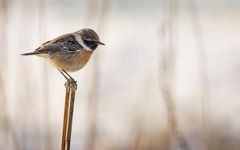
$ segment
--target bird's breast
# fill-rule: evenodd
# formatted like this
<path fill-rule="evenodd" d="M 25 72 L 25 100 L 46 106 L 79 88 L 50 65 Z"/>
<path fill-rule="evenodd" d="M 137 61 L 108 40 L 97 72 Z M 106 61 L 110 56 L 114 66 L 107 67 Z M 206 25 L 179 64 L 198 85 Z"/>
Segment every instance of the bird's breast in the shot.
<path fill-rule="evenodd" d="M 92 53 L 92 52 L 84 50 L 81 50 L 81 51 L 74 53 L 56 54 L 53 56 L 51 58 L 52 63 L 59 69 L 62 69 L 69 72 L 73 72 L 79 70 L 86 65 Z"/>

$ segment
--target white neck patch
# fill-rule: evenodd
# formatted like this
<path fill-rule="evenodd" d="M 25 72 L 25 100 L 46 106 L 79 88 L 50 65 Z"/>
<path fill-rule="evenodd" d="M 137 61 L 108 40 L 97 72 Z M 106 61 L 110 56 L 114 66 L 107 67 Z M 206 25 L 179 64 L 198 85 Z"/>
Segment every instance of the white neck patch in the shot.
<path fill-rule="evenodd" d="M 93 50 L 86 46 L 83 41 L 81 37 L 79 35 L 75 35 L 75 38 L 78 43 L 85 49 L 88 51 L 93 51 Z"/>

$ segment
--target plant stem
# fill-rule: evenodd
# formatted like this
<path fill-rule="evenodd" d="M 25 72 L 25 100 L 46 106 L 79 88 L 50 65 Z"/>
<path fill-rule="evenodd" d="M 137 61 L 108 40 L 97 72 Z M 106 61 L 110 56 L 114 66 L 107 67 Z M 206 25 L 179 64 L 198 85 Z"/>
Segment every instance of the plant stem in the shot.
<path fill-rule="evenodd" d="M 61 150 L 70 150 L 71 135 L 72 125 L 73 114 L 74 108 L 75 92 L 77 88 L 77 83 L 74 81 L 70 79 L 65 84 L 66 89 L 65 102 L 64 115 L 63 124 L 62 139 L 62 143 Z"/>

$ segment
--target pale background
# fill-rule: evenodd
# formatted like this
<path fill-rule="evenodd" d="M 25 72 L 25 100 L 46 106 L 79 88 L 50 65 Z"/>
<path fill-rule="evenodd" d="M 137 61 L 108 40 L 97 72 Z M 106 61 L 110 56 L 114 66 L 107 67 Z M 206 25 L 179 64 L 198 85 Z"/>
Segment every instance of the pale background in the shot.
<path fill-rule="evenodd" d="M 70 74 L 79 82 L 76 96 L 71 146 L 72 150 L 195 150 L 238 150 L 240 146 L 240 36 L 240 0 L 234 0 L 131 0 L 0 0 L 0 133 L 0 150 L 60 150 L 65 89 L 64 84 L 65 80 L 60 73 L 44 60 L 35 56 L 29 57 L 24 57 L 19 54 L 32 51 L 42 43 L 62 34 L 76 31 L 86 27 L 94 29 L 106 45 L 98 48 L 85 68 L 78 72 Z"/>

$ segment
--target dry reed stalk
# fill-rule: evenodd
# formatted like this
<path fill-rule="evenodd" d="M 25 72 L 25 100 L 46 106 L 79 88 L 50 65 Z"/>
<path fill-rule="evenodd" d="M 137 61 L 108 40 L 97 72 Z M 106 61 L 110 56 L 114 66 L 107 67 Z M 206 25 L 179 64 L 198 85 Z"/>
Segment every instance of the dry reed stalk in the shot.
<path fill-rule="evenodd" d="M 170 138 L 171 142 L 174 138 L 175 139 L 178 145 L 181 150 L 189 150 L 190 148 L 185 138 L 179 130 L 179 125 L 178 125 L 176 112 L 174 90 L 174 80 L 176 59 L 177 37 L 177 11 L 178 1 L 176 0 L 170 0 L 169 2 L 168 17 L 168 26 L 167 30 L 168 34 L 168 39 L 166 45 L 166 49 L 162 51 L 161 58 L 162 56 L 161 63 L 161 73 L 160 71 L 161 76 L 160 81 L 161 79 L 161 92 L 163 96 L 163 98 L 165 102 L 168 126 L 169 126 L 168 129 L 170 134 Z"/>
<path fill-rule="evenodd" d="M 65 84 L 66 89 L 65 102 L 64 115 L 63 124 L 62 139 L 62 143 L 61 150 L 70 150 L 71 137 L 72 125 L 73 114 L 74 108 L 75 92 L 77 88 L 77 83 L 71 80 L 68 80 Z"/>

